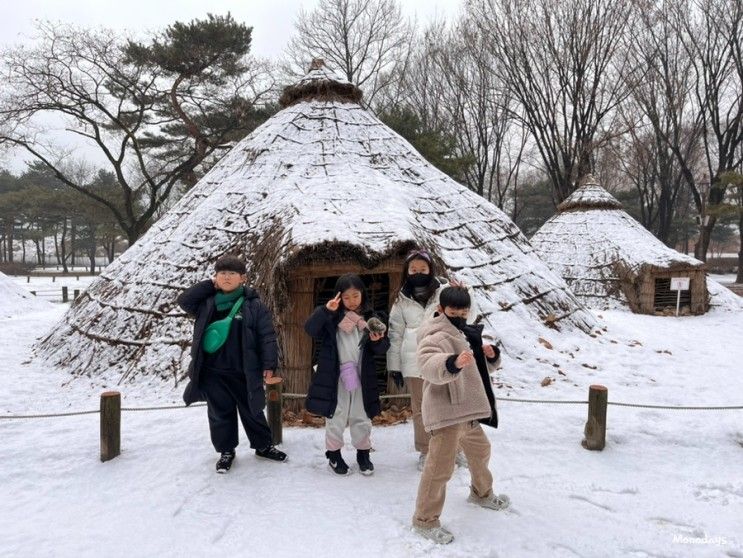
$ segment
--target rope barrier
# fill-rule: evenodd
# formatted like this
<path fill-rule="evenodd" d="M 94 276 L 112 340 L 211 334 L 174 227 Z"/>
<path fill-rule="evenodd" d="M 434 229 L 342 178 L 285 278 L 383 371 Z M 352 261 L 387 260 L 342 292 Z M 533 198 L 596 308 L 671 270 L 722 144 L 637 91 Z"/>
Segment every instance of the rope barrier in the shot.
<path fill-rule="evenodd" d="M 743 410 L 743 405 L 735 406 L 677 406 L 642 404 L 608 401 L 606 404 L 623 407 L 667 410 L 710 411 Z M 0 420 L 29 419 L 50 418 L 76 416 L 92 414 L 100 414 L 99 410 L 43 414 L 11 415 L 0 415 Z M 577 400 L 552 400 L 509 398 L 497 398 L 498 402 L 532 403 L 541 404 L 584 405 L 589 401 Z M 139 407 L 122 407 L 121 412 L 142 412 L 163 410 L 182 409 L 190 407 L 204 407 L 207 403 L 195 403 L 187 407 L 187 405 Z M 306 398 L 307 394 L 286 393 L 281 396 L 286 399 L 299 399 Z M 411 394 L 400 394 L 396 395 L 382 395 L 379 399 L 394 399 L 409 398 Z"/>

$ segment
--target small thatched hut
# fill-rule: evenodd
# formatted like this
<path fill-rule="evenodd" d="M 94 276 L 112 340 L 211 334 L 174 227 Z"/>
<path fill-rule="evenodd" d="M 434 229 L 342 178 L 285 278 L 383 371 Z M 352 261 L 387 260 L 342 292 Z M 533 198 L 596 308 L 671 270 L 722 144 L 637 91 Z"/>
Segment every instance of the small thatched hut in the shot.
<path fill-rule="evenodd" d="M 362 92 L 317 62 L 306 77 L 286 90 L 281 100 L 285 108 L 240 142 L 129 250 L 111 264 L 78 300 L 51 334 L 39 344 L 41 355 L 75 373 L 104 377 L 120 383 L 148 374 L 179 381 L 186 370 L 192 325 L 174 302 L 178 294 L 189 285 L 210 275 L 214 260 L 227 253 L 245 256 L 251 281 L 274 314 L 281 350 L 281 371 L 290 392 L 305 393 L 313 364 L 313 341 L 303 332 L 303 324 L 313 308 L 334 295 L 332 288 L 338 275 L 355 271 L 366 279 L 375 307 L 385 311 L 399 286 L 403 257 L 412 246 L 423 245 L 434 253 L 443 274 L 453 273 L 473 287 L 488 328 L 502 339 L 505 350 L 517 354 L 531 347 L 545 327 L 590 330 L 597 322 L 575 299 L 563 281 L 536 257 L 526 238 L 502 211 L 431 166 L 404 140 L 358 104 Z"/>
<path fill-rule="evenodd" d="M 681 292 L 682 313 L 701 314 L 708 310 L 708 294 L 704 264 L 665 245 L 622 209 L 622 204 L 597 183 L 594 177 L 588 176 L 583 181 L 582 186 L 558 206 L 558 213 L 548 220 L 530 240 L 539 255 L 553 270 L 564 278 L 577 298 L 589 307 L 604 309 L 629 306 L 634 313 L 659 314 L 675 312 L 678 294 L 670 289 L 671 277 L 689 277 L 690 289 Z"/>

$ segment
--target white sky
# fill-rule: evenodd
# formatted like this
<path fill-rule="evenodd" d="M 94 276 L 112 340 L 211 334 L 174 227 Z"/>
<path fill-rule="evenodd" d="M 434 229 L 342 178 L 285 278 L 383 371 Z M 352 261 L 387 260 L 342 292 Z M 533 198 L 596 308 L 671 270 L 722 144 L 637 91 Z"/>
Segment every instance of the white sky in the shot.
<path fill-rule="evenodd" d="M 310 10 L 317 4 L 317 0 L 89 0 L 0 0 L 0 44 L 6 45 L 25 40 L 33 33 L 33 19 L 57 20 L 85 26 L 102 26 L 122 30 L 142 31 L 160 29 L 175 21 L 186 21 L 196 18 L 204 18 L 208 12 L 220 15 L 230 11 L 235 19 L 253 26 L 253 52 L 260 56 L 279 57 L 293 29 L 293 23 L 301 7 Z M 435 16 L 452 17 L 459 11 L 460 0 L 400 0 L 404 13 L 424 23 Z"/>
<path fill-rule="evenodd" d="M 39 19 L 64 22 L 87 27 L 98 26 L 135 32 L 142 32 L 159 30 L 176 21 L 187 21 L 197 18 L 205 18 L 207 13 L 224 14 L 229 11 L 237 21 L 243 22 L 253 27 L 252 53 L 258 56 L 276 59 L 280 57 L 287 42 L 293 31 L 293 25 L 301 7 L 309 11 L 318 4 L 318 0 L 84 0 L 0 0 L 0 48 L 31 41 L 34 31 L 34 20 Z M 423 24 L 435 18 L 454 18 L 461 7 L 461 0 L 400 0 L 404 14 Z M 28 155 L 21 153 L 0 154 L 0 165 L 18 173 L 25 167 L 24 160 L 28 159 Z"/>

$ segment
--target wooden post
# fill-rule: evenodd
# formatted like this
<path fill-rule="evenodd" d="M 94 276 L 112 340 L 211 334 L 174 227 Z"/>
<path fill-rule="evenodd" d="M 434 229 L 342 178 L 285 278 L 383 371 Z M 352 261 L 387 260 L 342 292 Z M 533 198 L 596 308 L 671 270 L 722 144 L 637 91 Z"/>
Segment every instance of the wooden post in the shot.
<path fill-rule="evenodd" d="M 73 300 L 75 300 L 79 297 L 80 293 L 80 290 L 78 289 L 74 289 L 73 294 Z"/>
<path fill-rule="evenodd" d="M 588 450 L 603 450 L 605 446 L 606 434 L 606 425 L 608 394 L 608 389 L 602 385 L 591 385 L 589 388 L 589 397 L 588 418 L 584 430 L 585 437 L 581 445 Z"/>
<path fill-rule="evenodd" d="M 68 302 L 69 297 L 68 294 L 68 288 L 67 286 L 63 286 L 62 289 L 62 302 L 64 303 Z"/>
<path fill-rule="evenodd" d="M 281 377 L 273 377 L 266 379 L 266 389 L 267 409 L 268 421 L 272 435 L 272 442 L 274 445 L 282 443 L 282 389 L 283 381 Z"/>
<path fill-rule="evenodd" d="M 120 453 L 120 437 L 121 415 L 121 394 L 118 392 L 102 392 L 100 402 L 100 454 L 102 463 L 117 457 Z"/>
<path fill-rule="evenodd" d="M 30 276 L 27 276 L 27 283 L 30 283 Z"/>
<path fill-rule="evenodd" d="M 53 275 L 52 278 L 52 279 L 53 284 L 56 280 L 56 276 Z"/>

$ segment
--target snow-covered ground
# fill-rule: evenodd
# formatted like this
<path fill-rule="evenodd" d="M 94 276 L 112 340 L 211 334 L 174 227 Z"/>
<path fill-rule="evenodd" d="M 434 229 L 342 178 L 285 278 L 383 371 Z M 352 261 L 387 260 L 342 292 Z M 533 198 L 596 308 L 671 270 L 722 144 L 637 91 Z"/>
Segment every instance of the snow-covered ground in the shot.
<path fill-rule="evenodd" d="M 721 284 L 725 285 L 735 283 L 736 277 L 737 279 L 737 274 L 733 273 L 729 274 L 717 274 L 709 273 L 708 276 Z"/>
<path fill-rule="evenodd" d="M 498 378 L 500 429 L 486 429 L 493 446 L 491 465 L 498 491 L 511 495 L 512 510 L 497 513 L 467 505 L 468 474 L 460 468 L 450 483 L 442 519 L 457 539 L 443 548 L 418 538 L 409 528 L 418 480 L 411 424 L 374 429 L 376 475 L 337 478 L 326 468 L 322 430 L 285 428 L 283 449 L 291 456 L 287 465 L 256 460 L 244 440 L 230 475 L 214 474 L 216 456 L 209 443 L 205 408 L 123 414 L 121 456 L 104 464 L 98 460 L 98 416 L 29 420 L 0 420 L 0 556 L 391 556 L 534 557 L 577 556 L 743 556 L 743 411 L 666 411 L 612 406 L 608 411 L 607 448 L 602 452 L 589 452 L 580 447 L 586 406 L 510 403 L 507 398 L 585 399 L 590 383 L 606 384 L 610 401 L 675 405 L 743 405 L 743 312 L 713 311 L 701 317 L 659 318 L 618 311 L 598 313 L 608 329 L 598 337 L 555 335 L 534 346 L 533 357 L 523 362 L 507 358 Z M 96 409 L 100 391 L 108 387 L 88 377 L 76 380 L 29 360 L 31 343 L 60 318 L 67 305 L 57 305 L 50 310 L 0 321 L 0 415 Z M 153 382 L 121 387 L 125 406 L 179 402 L 181 389 Z M 542 388 L 545 376 L 554 381 Z"/>

